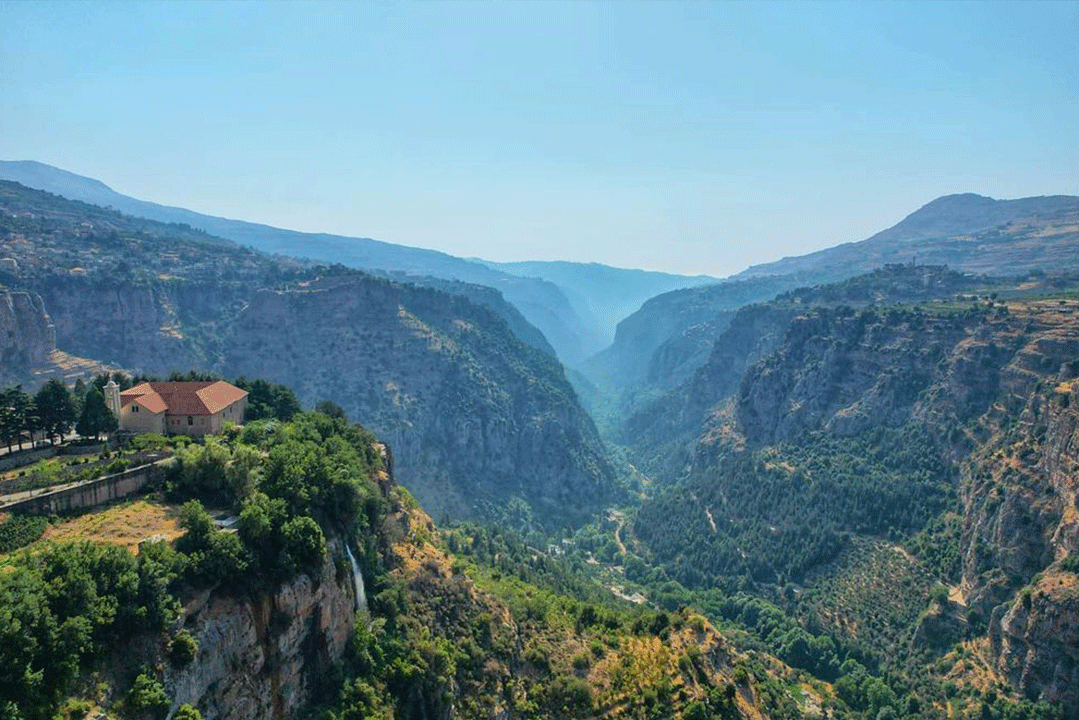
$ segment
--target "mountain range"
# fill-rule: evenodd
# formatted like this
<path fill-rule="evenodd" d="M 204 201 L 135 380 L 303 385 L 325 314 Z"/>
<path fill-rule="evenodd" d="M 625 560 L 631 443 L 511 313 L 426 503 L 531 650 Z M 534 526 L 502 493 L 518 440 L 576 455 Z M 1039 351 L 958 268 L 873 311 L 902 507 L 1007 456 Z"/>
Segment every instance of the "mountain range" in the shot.
<path fill-rule="evenodd" d="M 941 197 L 870 239 L 754 268 L 720 282 L 560 263 L 494 265 L 344 238 L 243 228 L 268 246 L 213 234 L 176 216 L 163 223 L 0 181 L 0 323 L 5 382 L 87 374 L 102 364 L 160 375 L 176 368 L 263 378 L 292 386 L 305 405 L 328 399 L 388 441 L 395 474 L 454 540 L 428 548 L 435 527 L 418 512 L 376 528 L 384 544 L 411 538 L 392 567 L 415 575 L 403 585 L 379 580 L 376 631 L 408 607 L 424 607 L 427 625 L 455 630 L 444 648 L 463 646 L 456 668 L 483 668 L 483 717 L 508 717 L 497 697 L 562 717 L 672 716 L 699 718 L 1009 718 L 1059 720 L 1079 713 L 1079 455 L 1079 198 L 1064 196 L 1001 201 L 969 194 Z M 526 585 L 555 570 L 559 588 L 582 589 L 598 581 L 618 597 L 648 602 L 657 613 L 620 635 L 618 612 Z M 616 316 L 653 289 L 660 291 L 618 324 L 611 346 L 589 357 L 566 317 L 597 330 L 596 309 Z M 663 638 L 682 638 L 661 677 L 625 659 L 617 669 L 605 660 L 639 645 L 664 658 Z M 356 241 L 355 261 L 397 264 L 366 272 L 288 249 L 315 237 L 329 255 Z M 405 688 L 447 719 L 480 696 Z M 510 594 L 509 610 L 458 578 L 477 571 L 483 588 Z M 702 620 L 691 623 L 686 606 L 731 630 L 729 649 Z M 524 530 L 528 539 L 494 542 L 494 530 L 460 520 Z M 574 668 L 577 679 L 546 682 L 551 667 Z M 608 704 L 587 704 L 588 683 L 604 688 Z M 710 671 L 687 642 L 708 640 Z M 482 569 L 445 560 L 451 553 L 488 562 Z M 568 348 L 576 352 L 580 373 L 559 364 Z M 453 663 L 432 651 L 433 661 L 453 676 Z M 464 282 L 459 266 L 491 283 Z M 337 549 L 337 582 L 349 573 Z M 527 280 L 528 294 L 506 290 Z"/>
<path fill-rule="evenodd" d="M 483 285 L 499 290 L 531 323 L 541 330 L 564 363 L 575 365 L 610 343 L 616 323 L 649 297 L 669 289 L 687 287 L 713 280 L 706 277 L 690 277 L 582 263 L 492 263 L 463 259 L 442 252 L 394 244 L 368 238 L 293 231 L 250 222 L 228 219 L 140 200 L 116 192 L 102 182 L 33 161 L 0 161 L 0 178 L 83 202 L 115 209 L 127 215 L 189 226 L 264 252 L 340 264 L 393 277 L 426 276 Z"/>

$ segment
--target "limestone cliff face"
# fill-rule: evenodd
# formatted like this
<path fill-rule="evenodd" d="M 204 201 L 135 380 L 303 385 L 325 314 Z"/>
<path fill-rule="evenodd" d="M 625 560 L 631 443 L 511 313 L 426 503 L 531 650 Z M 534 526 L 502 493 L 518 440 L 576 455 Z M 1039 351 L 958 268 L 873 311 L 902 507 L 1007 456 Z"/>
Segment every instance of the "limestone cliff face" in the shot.
<path fill-rule="evenodd" d="M 327 674 L 342 657 L 354 624 L 354 593 L 350 574 L 336 569 L 345 552 L 339 540 L 330 541 L 323 566 L 315 576 L 302 575 L 266 594 L 255 597 L 236 597 L 221 589 L 204 593 L 187 603 L 181 622 L 200 644 L 197 658 L 182 669 L 168 667 L 164 684 L 175 708 L 186 702 L 198 708 L 206 720 L 249 720 L 253 718 L 284 720 L 314 698 Z"/>
<path fill-rule="evenodd" d="M 26 370 L 46 362 L 49 355 L 56 347 L 56 335 L 53 323 L 40 296 L 34 293 L 14 291 L 0 287 L 0 381 L 7 382 Z"/>
<path fill-rule="evenodd" d="M 1046 573 L 1040 580 L 1022 594 L 1009 606 L 1002 606 L 995 610 L 990 624 L 989 653 L 995 667 L 1013 686 L 1031 698 L 1046 697 L 1063 704 L 1072 718 L 1079 707 L 1079 592 L 1076 587 L 1076 576 L 1071 573 Z"/>
<path fill-rule="evenodd" d="M 610 495 L 613 475 L 594 428 L 556 362 L 548 354 L 522 344 L 488 311 L 457 297 L 426 289 L 361 279 L 305 290 L 258 292 L 229 329 L 232 340 L 221 362 L 230 373 L 274 379 L 293 387 L 306 403 L 330 398 L 344 407 L 349 416 L 372 429 L 395 449 L 397 481 L 410 489 L 434 516 L 505 518 L 506 505 L 525 502 L 541 520 L 576 521 Z"/>
<path fill-rule="evenodd" d="M 868 311 L 858 312 L 827 308 L 793 318 L 780 349 L 747 371 L 735 404 L 738 429 L 752 443 L 767 444 L 794 436 L 808 429 L 823 429 L 847 436 L 876 425 L 898 425 L 908 420 L 915 409 L 921 392 L 933 383 L 940 370 L 947 368 L 946 356 L 966 333 L 965 322 L 951 318 L 930 318 Z"/>
<path fill-rule="evenodd" d="M 54 277 L 37 282 L 39 291 L 55 322 L 57 343 L 60 348 L 78 355 L 109 362 L 134 371 L 161 375 L 174 371 L 208 367 L 221 341 L 216 329 L 218 324 L 233 313 L 243 301 L 243 287 L 226 284 L 179 281 L 140 282 L 108 281 L 82 278 Z"/>

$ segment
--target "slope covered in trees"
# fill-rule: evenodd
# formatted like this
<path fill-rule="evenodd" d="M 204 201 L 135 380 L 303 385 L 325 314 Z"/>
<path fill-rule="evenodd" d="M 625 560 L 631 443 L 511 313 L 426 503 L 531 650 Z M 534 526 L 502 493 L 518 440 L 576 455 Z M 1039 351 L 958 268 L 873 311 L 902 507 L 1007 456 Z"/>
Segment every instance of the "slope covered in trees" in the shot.
<path fill-rule="evenodd" d="M 1075 480 L 1063 468 L 1074 468 L 1072 401 L 1079 337 L 1074 277 L 1033 275 L 1011 280 L 963 276 L 930 268 L 894 267 L 836 285 L 793 291 L 766 305 L 742 309 L 725 343 L 719 341 L 707 366 L 665 406 L 680 408 L 684 465 L 672 469 L 634 517 L 633 536 L 652 571 L 634 570 L 661 598 L 665 581 L 686 588 L 683 598 L 708 607 L 712 593 L 745 590 L 779 604 L 812 635 L 828 634 L 869 668 L 878 667 L 898 698 L 904 683 L 922 683 L 941 713 L 949 681 L 975 682 L 957 671 L 951 679 L 924 670 L 926 664 L 950 662 L 960 640 L 980 641 L 979 665 L 1012 694 L 1075 706 L 1072 651 L 1036 636 L 1072 622 L 1075 592 L 1058 565 L 1073 552 Z M 995 697 L 981 700 L 984 715 L 1060 712 L 1017 705 L 994 706 Z M 638 435 L 637 451 L 645 463 L 657 436 Z M 763 638 L 772 650 L 789 659 L 778 638 Z M 926 708 L 906 714 L 934 717 Z"/>

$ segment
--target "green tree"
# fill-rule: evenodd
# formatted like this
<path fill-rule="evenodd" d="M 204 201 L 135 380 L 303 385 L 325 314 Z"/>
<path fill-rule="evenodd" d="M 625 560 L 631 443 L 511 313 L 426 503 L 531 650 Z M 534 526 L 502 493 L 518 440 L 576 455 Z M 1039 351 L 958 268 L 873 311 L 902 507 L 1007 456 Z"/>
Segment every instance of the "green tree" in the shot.
<path fill-rule="evenodd" d="M 326 542 L 324 534 L 315 520 L 308 516 L 301 516 L 285 522 L 281 528 L 286 550 L 296 566 L 303 571 L 312 572 L 317 569 L 325 554 Z"/>
<path fill-rule="evenodd" d="M 5 389 L 0 396 L 0 438 L 7 446 L 9 451 L 16 442 L 21 450 L 23 439 L 23 435 L 31 430 L 36 423 L 34 415 L 34 406 L 32 398 L 22 390 L 21 384 Z"/>
<path fill-rule="evenodd" d="M 245 422 L 261 419 L 277 419 L 283 421 L 289 421 L 303 409 L 291 388 L 259 379 L 253 381 L 241 376 L 235 380 L 233 384 L 249 393 Z"/>
<path fill-rule="evenodd" d="M 339 404 L 329 400 L 321 400 L 315 406 L 315 411 L 323 414 L 333 419 L 347 420 L 345 412 Z"/>
<path fill-rule="evenodd" d="M 54 444 L 58 436 L 61 440 L 75 422 L 75 406 L 72 394 L 60 380 L 53 379 L 44 384 L 34 397 L 34 404 L 40 423 L 40 427 Z"/>
<path fill-rule="evenodd" d="M 173 720 L 202 720 L 201 714 L 197 708 L 185 703 L 180 705 L 173 716 Z"/>
<path fill-rule="evenodd" d="M 86 392 L 81 414 L 75 429 L 83 437 L 99 437 L 103 433 L 109 433 L 115 431 L 118 425 L 117 419 L 107 405 L 104 396 L 95 387 Z"/>
<path fill-rule="evenodd" d="M 153 717 L 162 717 L 169 707 L 169 699 L 162 685 L 150 671 L 145 671 L 137 677 L 133 686 L 128 694 L 126 703 L 128 710 L 136 714 Z"/>

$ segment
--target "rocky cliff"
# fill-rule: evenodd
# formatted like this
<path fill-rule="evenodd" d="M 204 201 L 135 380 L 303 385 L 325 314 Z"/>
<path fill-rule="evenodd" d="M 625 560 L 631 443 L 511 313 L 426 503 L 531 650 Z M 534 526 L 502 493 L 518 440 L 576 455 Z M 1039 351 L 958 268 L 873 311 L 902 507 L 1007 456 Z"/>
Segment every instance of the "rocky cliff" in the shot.
<path fill-rule="evenodd" d="M 1077 511 L 1079 426 L 1073 387 L 1079 374 L 1079 327 L 1075 303 L 1051 301 L 1012 304 L 963 313 L 933 314 L 918 311 L 822 309 L 792 319 L 781 348 L 749 369 L 734 403 L 734 430 L 749 447 L 795 440 L 809 431 L 852 436 L 883 426 L 927 427 L 942 453 L 956 462 L 963 524 L 960 545 L 963 600 L 974 626 L 988 629 L 987 661 L 1019 691 L 1031 698 L 1063 703 L 1073 713 L 1079 706 L 1079 653 L 1075 641 L 1079 620 L 1079 597 L 1076 574 L 1055 569 L 1079 550 L 1079 515 Z"/>
<path fill-rule="evenodd" d="M 1022 298 L 1020 289 L 1041 283 L 1038 278 L 993 283 L 932 270 L 894 269 L 834 286 L 791 292 L 770 303 L 740 310 L 692 381 L 630 420 L 627 435 L 639 460 L 683 447 L 681 466 L 659 466 L 659 480 L 686 479 L 672 494 L 642 508 L 641 525 L 656 552 L 690 553 L 701 532 L 716 536 L 694 568 L 719 556 L 718 570 L 754 561 L 794 528 L 795 566 L 827 561 L 844 544 L 835 531 L 895 536 L 925 528 L 931 514 L 943 512 L 957 523 L 954 531 L 930 530 L 931 539 L 906 546 L 954 584 L 952 614 L 964 617 L 963 631 L 982 638 L 985 665 L 1024 697 L 1063 703 L 1069 714 L 1079 710 L 1075 632 L 1079 624 L 1076 568 L 1079 549 L 1079 412 L 1075 390 L 1079 377 L 1079 306 L 1063 288 L 1036 287 L 1032 294 L 1053 299 Z M 873 499 L 903 492 L 912 514 L 892 517 L 896 504 Z M 879 471 L 878 487 L 859 499 L 859 485 Z M 804 518 L 833 529 L 797 527 Z M 663 529 L 686 527 L 687 536 Z M 666 521 L 656 524 L 657 507 Z"/>
<path fill-rule="evenodd" d="M 558 363 L 549 355 L 520 343 L 493 314 L 463 299 L 432 290 L 356 277 L 284 292 L 260 291 L 227 329 L 230 340 L 219 365 L 229 373 L 270 378 L 293 387 L 307 403 L 330 398 L 394 446 L 398 481 L 413 491 L 433 516 L 501 518 L 517 522 L 542 521 L 581 521 L 612 493 L 613 474 L 590 418 L 582 410 Z"/>
<path fill-rule="evenodd" d="M 164 684 L 174 709 L 185 703 L 199 708 L 205 720 L 248 720 L 255 718 L 278 720 L 294 717 L 298 709 L 315 699 L 315 692 L 327 686 L 327 677 L 340 662 L 353 629 L 355 600 L 351 575 L 336 569 L 347 562 L 340 539 L 329 542 L 326 555 L 318 574 L 302 575 L 262 595 L 235 596 L 224 589 L 203 592 L 187 602 L 179 622 L 198 642 L 198 656 L 182 668 L 167 666 Z"/>
<path fill-rule="evenodd" d="M 46 363 L 49 355 L 56 347 L 56 333 L 51 319 L 40 296 L 34 293 L 14 291 L 0 287 L 0 384 L 5 384 L 18 378 L 31 368 Z"/>

